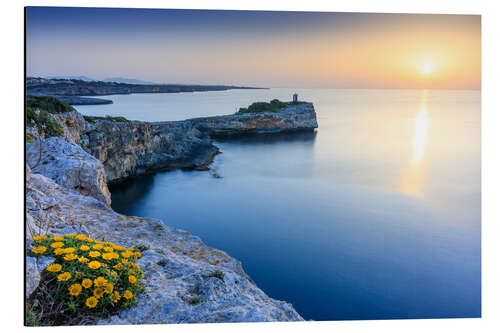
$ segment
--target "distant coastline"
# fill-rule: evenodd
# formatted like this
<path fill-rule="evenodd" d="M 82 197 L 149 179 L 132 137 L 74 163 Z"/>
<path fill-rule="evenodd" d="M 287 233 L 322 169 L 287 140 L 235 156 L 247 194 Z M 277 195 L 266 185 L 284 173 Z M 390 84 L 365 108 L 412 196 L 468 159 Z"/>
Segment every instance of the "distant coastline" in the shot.
<path fill-rule="evenodd" d="M 136 84 L 102 81 L 88 81 L 77 79 L 51 78 L 32 77 L 26 77 L 26 84 L 27 94 L 35 96 L 53 96 L 58 98 L 62 101 L 72 105 L 81 105 L 112 104 L 111 100 L 80 96 L 93 96 L 118 95 L 140 93 L 170 93 L 191 92 L 214 91 L 222 91 L 234 89 L 267 89 L 269 88 L 222 85 L 201 85 L 179 84 Z"/>

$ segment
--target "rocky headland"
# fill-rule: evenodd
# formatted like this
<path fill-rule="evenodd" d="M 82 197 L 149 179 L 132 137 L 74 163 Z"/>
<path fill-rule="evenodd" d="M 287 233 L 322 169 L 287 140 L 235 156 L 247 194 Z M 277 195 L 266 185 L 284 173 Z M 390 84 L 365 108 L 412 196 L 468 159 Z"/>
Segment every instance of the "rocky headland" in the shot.
<path fill-rule="evenodd" d="M 315 111 L 312 103 L 297 103 L 277 112 L 200 118 L 183 121 L 154 123 L 100 119 L 87 121 L 76 110 L 49 115 L 63 130 L 60 136 L 52 136 L 35 126 L 27 127 L 26 207 L 27 247 L 29 252 L 31 235 L 41 233 L 61 234 L 79 232 L 128 246 L 142 245 L 148 249 L 137 263 L 144 269 L 146 292 L 139 296 L 137 305 L 110 318 L 101 320 L 98 324 L 132 324 L 165 323 L 278 321 L 294 321 L 303 320 L 290 304 L 270 298 L 244 272 L 241 263 L 224 252 L 207 246 L 197 237 L 185 231 L 167 227 L 168 221 L 121 215 L 110 209 L 111 200 L 107 185 L 146 173 L 169 168 L 183 168 L 206 169 L 219 150 L 213 143 L 212 137 L 267 132 L 310 131 L 317 127 Z M 51 262 L 45 257 L 27 257 L 26 278 L 27 276 L 26 295 L 28 299 L 40 280 L 40 272 Z"/>

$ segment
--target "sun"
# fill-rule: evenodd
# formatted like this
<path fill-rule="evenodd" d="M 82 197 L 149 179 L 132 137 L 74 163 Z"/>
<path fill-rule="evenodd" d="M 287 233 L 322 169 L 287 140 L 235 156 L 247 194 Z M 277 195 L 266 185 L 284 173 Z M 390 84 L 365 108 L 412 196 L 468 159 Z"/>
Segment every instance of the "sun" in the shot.
<path fill-rule="evenodd" d="M 432 65 L 427 63 L 428 64 L 424 64 L 421 69 L 421 73 L 424 75 L 428 75 L 432 73 L 433 72 L 433 68 Z"/>

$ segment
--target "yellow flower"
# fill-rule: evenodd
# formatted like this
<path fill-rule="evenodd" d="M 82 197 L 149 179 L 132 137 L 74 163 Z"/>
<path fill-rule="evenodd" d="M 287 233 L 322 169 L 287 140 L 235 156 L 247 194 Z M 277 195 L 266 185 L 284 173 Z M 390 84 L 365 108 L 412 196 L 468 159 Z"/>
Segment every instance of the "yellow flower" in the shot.
<path fill-rule="evenodd" d="M 88 278 L 85 278 L 82 282 L 82 286 L 87 289 L 91 287 L 92 285 L 92 280 Z"/>
<path fill-rule="evenodd" d="M 111 294 L 113 292 L 114 286 L 112 283 L 106 283 L 104 287 L 104 292 L 109 293 L 107 294 Z"/>
<path fill-rule="evenodd" d="M 114 291 L 114 292 L 111 296 L 110 294 L 110 299 L 115 303 L 117 303 L 120 299 L 121 297 L 118 291 Z"/>
<path fill-rule="evenodd" d="M 69 247 L 70 248 L 65 248 L 63 249 L 63 253 L 73 253 L 75 250 L 75 248 Z"/>
<path fill-rule="evenodd" d="M 101 244 L 94 244 L 92 248 L 96 250 L 99 250 L 103 248 L 103 245 Z"/>
<path fill-rule="evenodd" d="M 117 272 L 116 271 L 112 271 L 111 273 L 114 277 L 117 276 Z"/>
<path fill-rule="evenodd" d="M 53 236 L 53 239 L 56 241 L 62 241 L 64 240 L 64 236 Z"/>
<path fill-rule="evenodd" d="M 46 252 L 47 248 L 44 246 L 39 246 L 34 248 L 33 247 L 32 252 L 37 254 L 41 254 L 45 252 Z"/>
<path fill-rule="evenodd" d="M 96 298 L 100 298 L 102 297 L 104 293 L 103 289 L 99 288 L 95 288 L 93 294 Z"/>
<path fill-rule="evenodd" d="M 138 258 L 141 258 L 142 255 L 141 252 L 137 251 L 137 253 L 136 251 L 134 255 Z"/>
<path fill-rule="evenodd" d="M 38 236 L 33 236 L 33 240 L 35 241 L 39 241 L 44 239 L 47 237 L 44 235 L 36 235 Z"/>
<path fill-rule="evenodd" d="M 112 253 L 107 252 L 107 253 L 102 254 L 102 258 L 106 260 L 109 260 L 114 259 L 114 252 Z"/>
<path fill-rule="evenodd" d="M 59 272 L 62 268 L 63 267 L 59 264 L 55 263 L 53 264 L 51 264 L 46 267 L 46 270 L 50 272 Z"/>
<path fill-rule="evenodd" d="M 103 287 L 107 283 L 107 279 L 105 279 L 105 278 L 101 276 L 97 278 L 94 281 L 94 285 L 98 287 Z"/>
<path fill-rule="evenodd" d="M 123 268 L 121 263 L 119 263 L 115 265 L 112 267 L 119 271 L 123 270 L 121 269 Z"/>
<path fill-rule="evenodd" d="M 95 297 L 92 296 L 88 298 L 87 299 L 85 303 L 87 307 L 92 308 L 96 307 L 98 303 L 98 299 Z"/>
<path fill-rule="evenodd" d="M 94 240 L 88 237 L 87 237 L 84 239 L 88 242 L 92 242 L 90 243 L 94 242 Z"/>
<path fill-rule="evenodd" d="M 127 264 L 128 262 L 128 260 L 127 259 L 123 259 L 120 261 L 124 264 Z"/>
<path fill-rule="evenodd" d="M 80 241 L 83 241 L 87 239 L 87 238 L 86 236 L 82 234 L 78 234 L 77 236 L 76 234 L 76 239 Z"/>
<path fill-rule="evenodd" d="M 113 250 L 113 248 L 109 246 L 105 247 L 102 249 L 106 252 L 112 252 Z"/>
<path fill-rule="evenodd" d="M 79 249 L 82 251 L 89 251 L 90 249 L 90 247 L 86 245 L 81 245 Z"/>
<path fill-rule="evenodd" d="M 66 254 L 64 257 L 64 260 L 69 261 L 70 261 L 74 260 L 78 258 L 78 256 L 72 253 L 68 253 L 70 254 Z"/>
<path fill-rule="evenodd" d="M 111 255 L 112 255 L 112 259 L 118 259 L 119 258 L 119 254 L 115 252 L 112 252 Z"/>
<path fill-rule="evenodd" d="M 79 262 L 83 264 L 87 263 L 88 261 L 89 263 L 89 259 L 82 256 L 81 255 L 78 259 Z"/>
<path fill-rule="evenodd" d="M 88 267 L 92 269 L 97 269 L 101 267 L 101 263 L 97 261 L 94 260 L 89 263 L 88 262 Z"/>
<path fill-rule="evenodd" d="M 50 245 L 53 248 L 60 248 L 65 245 L 64 244 L 63 242 L 62 242 L 55 242 Z"/>
<path fill-rule="evenodd" d="M 121 253 L 122 257 L 127 259 L 128 258 L 132 255 L 132 253 L 128 251 L 125 251 Z"/>
<path fill-rule="evenodd" d="M 122 246 L 114 245 L 113 243 L 112 247 L 117 251 L 123 251 L 126 249 Z"/>
<path fill-rule="evenodd" d="M 101 254 L 100 252 L 96 251 L 91 251 L 90 253 L 89 251 L 89 256 L 95 258 L 100 256 Z"/>
<path fill-rule="evenodd" d="M 130 299 L 134 296 L 132 292 L 128 290 L 125 290 L 125 293 L 124 291 L 123 295 L 126 299 Z"/>
<path fill-rule="evenodd" d="M 63 254 L 63 252 L 64 252 L 62 248 L 58 248 L 54 249 L 54 254 L 57 255 Z"/>
<path fill-rule="evenodd" d="M 133 275 L 131 275 L 128 277 L 128 281 L 131 283 L 135 283 L 137 282 L 137 278 Z"/>
<path fill-rule="evenodd" d="M 70 233 L 66 234 L 66 237 L 73 237 L 77 235 L 76 233 Z"/>
<path fill-rule="evenodd" d="M 66 281 L 70 279 L 71 278 L 71 274 L 69 272 L 66 272 L 59 274 L 57 278 L 59 282 L 60 281 Z"/>
<path fill-rule="evenodd" d="M 68 289 L 70 294 L 73 296 L 77 296 L 81 293 L 82 289 L 82 286 L 79 284 L 72 284 Z"/>

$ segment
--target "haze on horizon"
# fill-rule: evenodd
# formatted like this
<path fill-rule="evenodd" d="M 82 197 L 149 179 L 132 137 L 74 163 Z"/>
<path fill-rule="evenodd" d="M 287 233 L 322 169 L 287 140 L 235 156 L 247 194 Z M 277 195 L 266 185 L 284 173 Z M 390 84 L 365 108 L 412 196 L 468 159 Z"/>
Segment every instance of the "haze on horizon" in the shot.
<path fill-rule="evenodd" d="M 162 83 L 217 84 L 274 87 L 379 88 L 481 89 L 481 17 L 477 15 L 392 14 L 353 13 L 188 10 L 44 7 L 26 7 L 26 63 L 28 76 L 83 75 L 99 79 L 110 77 L 126 77 Z"/>

